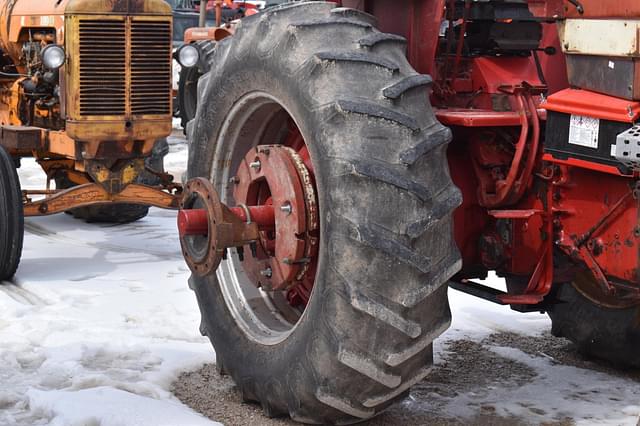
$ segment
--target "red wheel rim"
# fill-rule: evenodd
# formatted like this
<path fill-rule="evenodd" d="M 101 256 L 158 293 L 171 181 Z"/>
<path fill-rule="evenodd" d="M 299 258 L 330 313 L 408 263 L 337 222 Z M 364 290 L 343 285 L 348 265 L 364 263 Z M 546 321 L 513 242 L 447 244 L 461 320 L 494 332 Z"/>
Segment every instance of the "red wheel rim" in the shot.
<path fill-rule="evenodd" d="M 286 291 L 286 299 L 291 306 L 303 310 L 310 299 L 316 275 L 318 262 L 319 226 L 319 215 L 314 171 L 308 148 L 297 126 L 289 119 L 287 127 L 287 134 L 281 146 L 260 145 L 248 153 L 236 172 L 233 195 L 237 205 L 256 206 L 273 205 L 275 213 L 275 223 L 273 227 L 261 227 L 260 240 L 253 249 L 255 256 L 246 256 L 243 262 L 244 272 L 255 285 L 265 291 Z"/>

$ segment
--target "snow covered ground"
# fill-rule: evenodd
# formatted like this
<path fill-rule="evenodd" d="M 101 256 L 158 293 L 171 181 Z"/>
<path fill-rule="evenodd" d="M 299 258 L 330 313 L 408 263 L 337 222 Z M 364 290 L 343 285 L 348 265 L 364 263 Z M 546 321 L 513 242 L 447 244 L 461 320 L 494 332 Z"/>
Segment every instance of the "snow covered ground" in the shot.
<path fill-rule="evenodd" d="M 122 226 L 89 225 L 65 215 L 27 219 L 24 256 L 14 283 L 0 284 L 0 425 L 201 425 L 216 424 L 182 404 L 171 392 L 171 385 L 181 371 L 195 370 L 216 358 L 208 342 L 198 333 L 199 315 L 195 298 L 187 286 L 188 271 L 181 257 L 175 227 L 175 213 L 155 209 L 141 222 Z M 494 416 L 534 424 L 564 420 L 581 424 L 636 425 L 640 414 L 640 387 L 636 378 L 568 365 L 539 349 L 536 343 L 549 329 L 547 317 L 537 314 L 522 315 L 450 290 L 454 325 L 436 345 L 438 366 L 454 365 L 463 340 L 482 349 L 490 358 L 488 371 L 479 371 L 477 377 L 492 376 L 499 369 L 499 378 L 487 382 L 471 376 L 464 390 L 447 394 L 422 384 L 398 410 L 414 413 L 437 410 L 440 417 L 472 422 L 489 405 Z M 169 171 L 179 174 L 185 169 L 186 145 L 174 138 L 167 163 Z M 35 163 L 24 160 L 21 175 L 23 187 L 40 187 L 44 177 Z M 483 369 L 486 365 L 463 365 L 471 361 L 459 358 L 465 370 Z M 516 336 L 517 344 L 494 336 Z M 522 349 L 527 341 L 535 348 L 532 352 Z M 253 424 L 263 424 L 260 416 Z"/>
<path fill-rule="evenodd" d="M 478 415 L 478 410 L 488 406 L 497 417 L 517 419 L 534 424 L 568 421 L 581 425 L 640 425 L 640 376 L 635 372 L 629 372 L 628 379 L 623 372 L 599 368 L 598 364 L 583 359 L 574 352 L 570 345 L 563 345 L 564 352 L 557 358 L 544 352 L 546 347 L 552 348 L 562 341 L 549 336 L 550 322 L 547 316 L 536 313 L 522 314 L 500 306 L 478 300 L 471 296 L 449 289 L 452 307 L 453 323 L 451 328 L 436 345 L 436 359 L 451 358 L 451 349 L 457 347 L 454 343 L 464 341 L 479 342 L 492 356 L 492 364 L 489 369 L 479 371 L 491 384 L 485 387 L 471 382 L 469 391 L 447 399 L 443 409 L 453 418 L 471 418 Z M 493 276 L 489 281 L 499 288 L 502 281 Z M 414 397 L 406 403 L 421 404 Z M 503 373 L 500 369 L 513 370 L 511 375 Z M 471 364 L 465 367 L 471 369 L 483 367 Z"/>
<path fill-rule="evenodd" d="M 175 213 L 154 209 L 145 220 L 125 226 L 111 226 L 88 224 L 66 215 L 27 219 L 24 254 L 15 282 L 0 284 L 0 425 L 22 424 L 87 425 L 209 425 L 213 423 L 183 405 L 170 394 L 169 388 L 179 371 L 196 367 L 215 358 L 210 345 L 198 332 L 199 315 L 194 296 L 187 286 L 188 269 L 181 258 L 175 224 Z M 42 187 L 45 178 L 34 162 L 24 161 L 20 171 L 23 187 Z M 186 161 L 186 146 L 172 143 L 168 166 L 183 169 Z"/>

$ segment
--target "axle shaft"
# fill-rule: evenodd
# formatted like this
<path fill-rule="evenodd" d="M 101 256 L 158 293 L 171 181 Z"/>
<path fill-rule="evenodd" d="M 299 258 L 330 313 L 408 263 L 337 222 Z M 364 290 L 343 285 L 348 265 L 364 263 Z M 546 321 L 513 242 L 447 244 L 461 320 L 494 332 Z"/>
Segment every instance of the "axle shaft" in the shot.
<path fill-rule="evenodd" d="M 178 214 L 178 227 L 181 236 L 206 236 L 209 231 L 209 220 L 205 209 L 191 209 L 189 210 L 180 210 Z M 231 212 L 244 222 L 250 223 L 254 222 L 261 228 L 273 228 L 275 225 L 275 214 L 273 206 L 269 205 L 263 205 L 261 206 L 233 207 L 229 209 Z"/>

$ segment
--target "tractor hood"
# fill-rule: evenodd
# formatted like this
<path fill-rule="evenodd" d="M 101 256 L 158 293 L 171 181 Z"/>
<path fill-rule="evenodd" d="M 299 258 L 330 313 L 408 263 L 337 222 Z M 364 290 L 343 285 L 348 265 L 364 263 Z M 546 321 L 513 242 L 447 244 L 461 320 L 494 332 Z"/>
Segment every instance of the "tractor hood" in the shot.
<path fill-rule="evenodd" d="M 4 4 L 2 14 L 6 16 L 20 17 L 39 16 L 59 16 L 73 14 L 127 14 L 170 15 L 172 12 L 171 7 L 163 0 L 39 0 L 36 2 L 32 0 L 19 0 L 15 1 L 5 0 Z"/>

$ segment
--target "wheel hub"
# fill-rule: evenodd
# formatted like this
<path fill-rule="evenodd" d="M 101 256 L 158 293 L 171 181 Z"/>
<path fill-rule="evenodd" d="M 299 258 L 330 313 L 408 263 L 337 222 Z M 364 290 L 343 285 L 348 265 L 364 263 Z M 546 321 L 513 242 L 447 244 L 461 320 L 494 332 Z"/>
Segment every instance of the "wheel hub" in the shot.
<path fill-rule="evenodd" d="M 188 265 L 194 273 L 203 276 L 215 271 L 229 248 L 236 247 L 243 264 L 244 271 L 255 286 L 267 291 L 288 291 L 287 299 L 293 306 L 307 303 L 312 287 L 318 249 L 318 233 L 319 223 L 317 201 L 312 176 L 302 157 L 291 148 L 281 145 L 261 145 L 249 152 L 242 161 L 232 181 L 235 185 L 233 195 L 237 205 L 230 208 L 224 205 L 210 182 L 202 178 L 193 179 L 187 183 L 178 219 L 178 224 L 183 252 Z M 244 255 L 247 244 L 251 250 L 251 256 Z"/>
<path fill-rule="evenodd" d="M 315 191 L 307 168 L 298 154 L 290 148 L 279 145 L 275 146 L 260 146 L 248 153 L 240 165 L 235 179 L 234 198 L 237 202 L 246 205 L 273 205 L 275 220 L 273 228 L 263 227 L 260 232 L 260 236 L 257 246 L 257 256 L 246 260 L 244 265 L 245 271 L 252 281 L 265 290 L 287 290 L 301 281 L 309 269 L 312 258 L 316 255 L 318 240 L 312 234 L 318 229 L 318 215 Z"/>
<path fill-rule="evenodd" d="M 196 178 L 191 180 L 186 184 L 178 218 L 178 225 L 182 250 L 186 262 L 193 273 L 199 276 L 205 276 L 215 271 L 226 254 L 226 250 L 231 247 L 242 247 L 246 244 L 250 244 L 258 238 L 258 224 L 242 220 L 241 216 L 221 203 L 217 192 L 209 181 L 203 178 Z"/>

